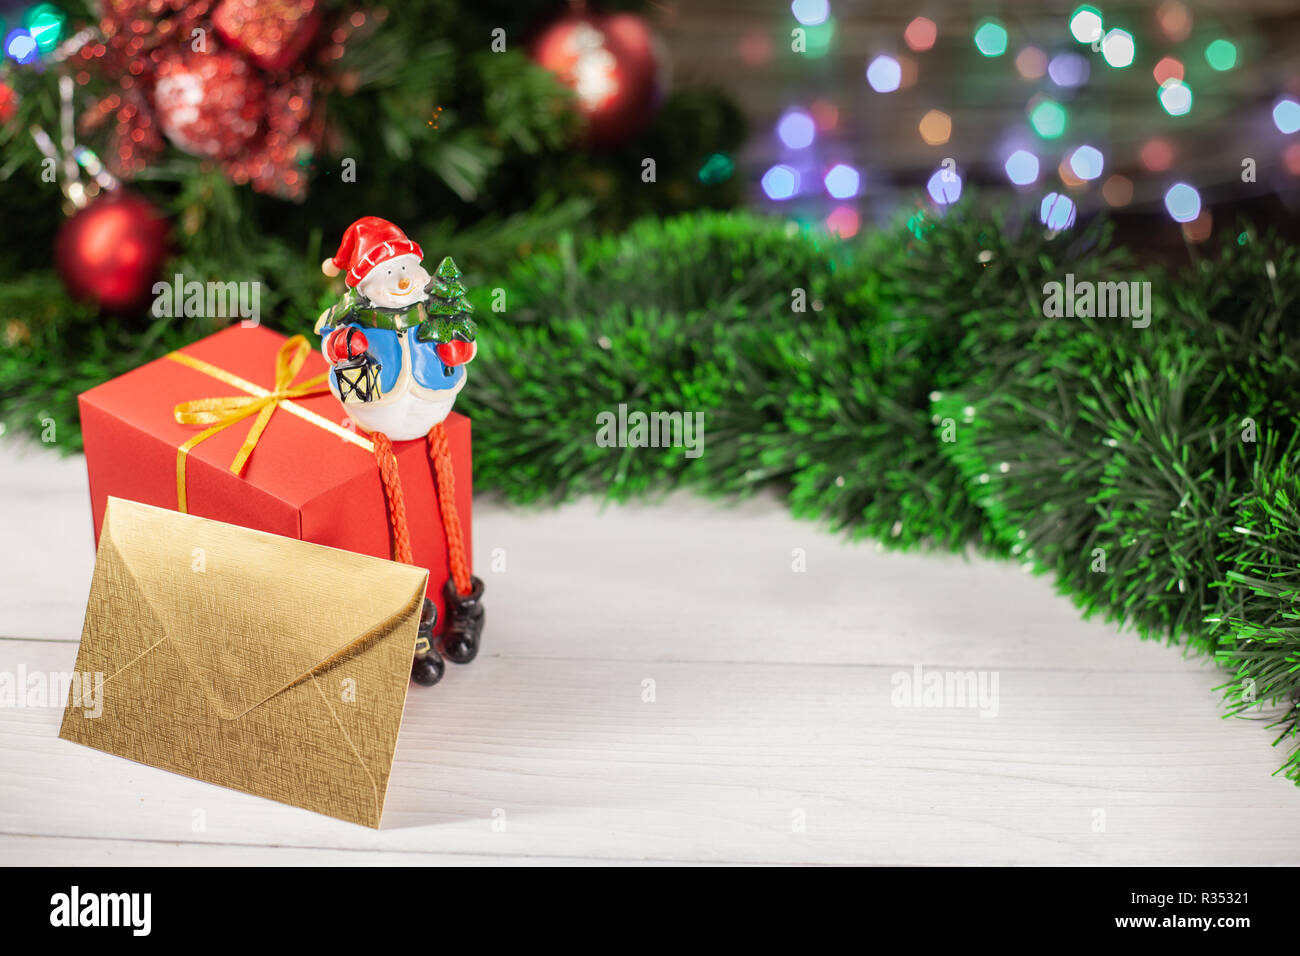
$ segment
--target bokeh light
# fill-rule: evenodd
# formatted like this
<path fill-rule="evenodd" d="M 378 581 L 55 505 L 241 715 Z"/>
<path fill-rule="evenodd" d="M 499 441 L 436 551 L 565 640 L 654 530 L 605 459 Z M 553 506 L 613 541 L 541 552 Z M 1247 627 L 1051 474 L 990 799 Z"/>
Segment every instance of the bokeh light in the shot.
<path fill-rule="evenodd" d="M 1170 80 L 1184 80 L 1184 66 L 1179 60 L 1171 56 L 1167 56 L 1159 60 L 1153 70 L 1153 76 L 1157 84 L 1163 84 Z"/>
<path fill-rule="evenodd" d="M 1070 164 L 1070 156 L 1066 155 L 1061 160 L 1057 168 L 1057 172 L 1058 176 L 1064 185 L 1070 189 L 1079 189 L 1086 185 L 1086 181 L 1075 173 Z"/>
<path fill-rule="evenodd" d="M 39 54 L 39 47 L 34 37 L 26 29 L 15 28 L 6 35 L 4 42 L 4 51 L 7 56 L 19 64 L 28 64 L 34 61 Z"/>
<path fill-rule="evenodd" d="M 936 228 L 938 224 L 928 216 L 924 208 L 920 208 L 909 217 L 906 224 L 908 230 L 919 242 L 927 242 L 926 236 Z"/>
<path fill-rule="evenodd" d="M 846 239 L 856 235 L 860 228 L 861 222 L 860 214 L 855 209 L 845 206 L 838 206 L 826 218 L 826 226 L 829 232 L 842 238 Z"/>
<path fill-rule="evenodd" d="M 981 22 L 974 34 L 974 43 L 981 54 L 987 57 L 997 57 L 1002 55 L 1006 52 L 1008 41 L 1007 31 L 1000 21 L 990 18 Z"/>
<path fill-rule="evenodd" d="M 1067 114 L 1065 108 L 1059 103 L 1053 100 L 1043 98 L 1030 109 L 1029 120 L 1031 125 L 1037 134 L 1044 139 L 1055 139 L 1060 137 L 1065 131 L 1067 124 Z"/>
<path fill-rule="evenodd" d="M 1133 181 L 1124 176 L 1116 174 L 1109 177 L 1103 185 L 1102 190 L 1103 199 L 1112 207 L 1122 207 L 1128 205 L 1132 200 L 1134 189 Z"/>
<path fill-rule="evenodd" d="M 1104 165 L 1104 158 L 1099 149 L 1089 145 L 1083 145 L 1074 150 L 1071 154 L 1069 160 L 1069 167 L 1081 180 L 1089 181 L 1099 178 L 1102 173 Z"/>
<path fill-rule="evenodd" d="M 771 38 L 766 34 L 757 31 L 753 31 L 742 36 L 738 43 L 738 51 L 742 61 L 749 66 L 762 66 L 771 60 L 773 52 L 773 44 Z"/>
<path fill-rule="evenodd" d="M 1008 158 L 1004 166 L 1007 176 L 1013 184 L 1021 186 L 1034 183 L 1039 176 L 1040 165 L 1038 157 L 1026 150 L 1021 149 L 1014 152 Z"/>
<path fill-rule="evenodd" d="M 1152 138 L 1143 145 L 1139 152 L 1139 160 L 1146 169 L 1153 172 L 1162 172 L 1170 168 L 1174 161 L 1175 155 L 1173 145 L 1166 140 L 1161 138 Z"/>
<path fill-rule="evenodd" d="M 1179 182 L 1175 184 L 1166 192 L 1164 201 L 1167 209 L 1173 219 L 1178 222 L 1185 223 L 1195 220 L 1201 211 L 1201 199 L 1197 190 L 1189 184 Z"/>
<path fill-rule="evenodd" d="M 66 16 L 50 3 L 41 3 L 31 8 L 25 16 L 24 22 L 36 43 L 40 52 L 49 52 L 57 46 L 63 31 Z"/>
<path fill-rule="evenodd" d="M 893 92 L 900 87 L 902 76 L 901 64 L 894 57 L 886 55 L 880 55 L 873 59 L 867 67 L 866 76 L 868 83 L 876 92 L 883 93 Z"/>
<path fill-rule="evenodd" d="M 766 195 L 772 200 L 784 200 L 796 195 L 799 189 L 800 179 L 798 172 L 788 165 L 780 164 L 769 168 L 761 180 L 761 186 Z"/>
<path fill-rule="evenodd" d="M 1102 40 L 1101 49 L 1103 57 L 1112 68 L 1126 68 L 1133 63 L 1136 53 L 1135 43 L 1131 33 L 1121 29 L 1111 29 Z"/>
<path fill-rule="evenodd" d="M 1192 108 L 1193 98 L 1191 89 L 1183 81 L 1170 79 L 1161 85 L 1158 96 L 1162 107 L 1172 116 L 1183 116 L 1190 112 Z"/>
<path fill-rule="evenodd" d="M 1283 157 L 1284 163 L 1289 173 L 1294 176 L 1300 177 L 1300 143 L 1292 143 L 1284 150 Z"/>
<path fill-rule="evenodd" d="M 933 201 L 940 206 L 949 205 L 958 201 L 962 193 L 963 183 L 960 172 L 955 169 L 941 168 L 933 173 L 927 183 L 927 191 Z"/>
<path fill-rule="evenodd" d="M 1102 36 L 1103 21 L 1100 12 L 1095 7 L 1084 5 L 1076 9 L 1069 19 L 1069 29 L 1073 37 L 1080 43 L 1090 44 Z"/>
<path fill-rule="evenodd" d="M 829 15 L 829 7 L 828 0 L 793 0 L 791 7 L 792 12 L 797 21 L 806 26 L 818 25 L 824 23 Z"/>
<path fill-rule="evenodd" d="M 779 122 L 777 129 L 778 135 L 783 143 L 788 147 L 794 149 L 800 149 L 811 145 L 815 138 L 815 124 L 811 116 L 802 110 L 791 110 L 784 115 Z"/>
<path fill-rule="evenodd" d="M 1055 84 L 1061 87 L 1070 88 L 1082 86 L 1089 78 L 1090 68 L 1087 60 L 1078 54 L 1072 53 L 1061 53 L 1052 58 L 1048 67 L 1048 75 Z"/>
<path fill-rule="evenodd" d="M 821 99 L 815 101 L 810 105 L 809 109 L 818 131 L 823 132 L 833 130 L 838 126 L 839 116 L 838 106 L 829 100 Z"/>
<path fill-rule="evenodd" d="M 1192 243 L 1198 243 L 1209 239 L 1213 231 L 1212 226 L 1213 221 L 1211 212 L 1203 209 L 1196 218 L 1191 221 L 1182 224 L 1182 231 L 1186 240 Z"/>
<path fill-rule="evenodd" d="M 901 72 L 900 88 L 905 89 L 909 88 L 915 84 L 918 78 L 919 71 L 916 59 L 914 57 L 900 54 L 897 58 Z"/>
<path fill-rule="evenodd" d="M 928 145 L 942 145 L 948 142 L 952 131 L 952 122 L 950 117 L 945 113 L 939 110 L 931 110 L 924 115 L 919 124 L 919 132 L 924 142 Z"/>
<path fill-rule="evenodd" d="M 1237 48 L 1233 43 L 1225 39 L 1220 38 L 1213 41 L 1205 48 L 1205 57 L 1212 69 L 1222 72 L 1232 69 L 1237 63 Z"/>
<path fill-rule="evenodd" d="M 1039 48 L 1032 46 L 1027 46 L 1020 51 L 1015 60 L 1016 69 L 1024 79 L 1038 79 L 1045 75 L 1047 67 L 1047 58 L 1045 53 Z"/>
<path fill-rule="evenodd" d="M 935 44 L 937 37 L 937 27 L 935 22 L 925 17 L 917 17 L 909 23 L 904 33 L 904 39 L 908 47 L 915 52 L 924 52 L 930 50 Z"/>
<path fill-rule="evenodd" d="M 1039 212 L 1040 222 L 1051 230 L 1058 231 L 1069 228 L 1076 222 L 1077 210 L 1075 204 L 1068 196 L 1054 191 L 1045 196 L 1041 203 Z"/>
<path fill-rule="evenodd" d="M 1272 114 L 1274 122 L 1279 131 L 1288 135 L 1300 131 L 1300 102 L 1290 98 L 1283 98 L 1277 102 L 1273 109 Z"/>
<path fill-rule="evenodd" d="M 826 174 L 823 181 L 829 195 L 837 199 L 847 199 L 855 197 L 859 192 L 861 176 L 857 169 L 842 163 L 833 166 Z"/>
<path fill-rule="evenodd" d="M 697 175 L 700 181 L 707 185 L 714 185 L 730 179 L 734 172 L 734 161 L 724 153 L 714 153 L 703 163 Z"/>
<path fill-rule="evenodd" d="M 809 59 L 819 59 L 827 55 L 831 47 L 835 32 L 835 21 L 833 17 L 828 17 L 825 21 L 817 24 L 807 25 L 802 28 L 804 32 L 806 49 L 802 55 Z"/>
<path fill-rule="evenodd" d="M 1191 32 L 1193 24 L 1193 18 L 1186 6 L 1179 0 L 1166 0 L 1158 7 L 1156 17 L 1161 29 L 1169 40 L 1175 43 L 1179 43 L 1187 39 Z"/>

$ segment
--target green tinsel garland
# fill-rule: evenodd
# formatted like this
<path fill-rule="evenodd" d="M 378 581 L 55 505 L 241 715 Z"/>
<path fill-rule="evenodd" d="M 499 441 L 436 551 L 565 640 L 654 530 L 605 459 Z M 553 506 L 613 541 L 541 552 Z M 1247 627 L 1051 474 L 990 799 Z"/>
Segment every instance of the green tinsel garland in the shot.
<path fill-rule="evenodd" d="M 795 513 L 894 546 L 980 547 L 1050 573 L 1080 607 L 1220 658 L 1238 672 L 1225 690 L 1233 713 L 1258 704 L 1280 705 L 1283 735 L 1295 736 L 1300 719 L 1300 624 L 1291 602 L 1300 587 L 1300 494 L 1291 462 L 1300 398 L 1295 322 L 1300 260 L 1285 244 L 1244 232 L 1221 253 L 1178 274 L 1138 269 L 1124 251 L 1111 248 L 1105 229 L 1051 236 L 1035 223 L 961 209 L 842 243 L 765 218 L 709 215 L 641 224 L 623 235 L 574 243 L 525 259 L 506 277 L 507 313 L 483 313 L 484 346 L 463 406 L 476 420 L 476 481 L 521 502 L 594 492 L 621 498 L 672 483 L 732 494 L 770 485 L 783 491 Z M 630 409 L 705 412 L 705 453 L 693 461 L 676 449 L 608 449 L 595 443 L 596 416 L 624 402 Z M 1095 281 L 1151 281 L 1151 326 L 1138 330 L 1126 319 L 1050 319 L 1042 315 L 1043 286 L 1070 273 Z M 1300 752 L 1291 750 L 1284 770 L 1300 783 Z M 801 289 L 806 312 L 792 310 Z"/>

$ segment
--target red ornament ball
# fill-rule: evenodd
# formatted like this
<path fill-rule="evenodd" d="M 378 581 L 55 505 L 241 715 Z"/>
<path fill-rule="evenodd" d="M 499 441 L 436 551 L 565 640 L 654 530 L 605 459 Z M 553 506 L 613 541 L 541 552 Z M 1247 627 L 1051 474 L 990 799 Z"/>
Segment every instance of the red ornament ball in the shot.
<path fill-rule="evenodd" d="M 220 160 L 229 160 L 238 157 L 259 134 L 266 112 L 265 87 L 255 68 L 236 53 L 226 50 L 198 54 L 188 50 L 163 61 L 158 67 L 154 90 L 154 104 L 161 130 L 177 147 L 192 155 Z"/>
<path fill-rule="evenodd" d="M 149 202 L 132 194 L 119 191 L 99 198 L 72 216 L 59 231 L 55 244 L 55 264 L 70 294 L 79 299 L 89 300 L 110 311 L 132 311 L 146 303 L 166 255 L 167 222 L 159 210 Z"/>
<path fill-rule="evenodd" d="M 0 81 L 0 124 L 8 123 L 17 113 L 18 97 L 11 87 Z"/>
<path fill-rule="evenodd" d="M 660 98 L 659 67 L 654 36 L 645 20 L 632 14 L 596 15 L 578 14 L 564 17 L 545 30 L 533 43 L 533 56 L 537 63 L 552 72 L 575 93 L 578 107 L 587 121 L 589 137 L 594 144 L 611 144 L 623 141 L 638 131 L 648 122 Z"/>

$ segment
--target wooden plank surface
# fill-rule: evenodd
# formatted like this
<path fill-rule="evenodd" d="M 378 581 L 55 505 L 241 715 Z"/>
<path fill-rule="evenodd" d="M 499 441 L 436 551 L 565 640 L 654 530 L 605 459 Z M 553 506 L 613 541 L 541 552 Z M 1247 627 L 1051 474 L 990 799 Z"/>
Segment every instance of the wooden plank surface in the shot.
<path fill-rule="evenodd" d="M 657 503 L 605 507 L 589 500 L 550 510 L 522 510 L 480 500 L 475 515 L 476 565 L 489 584 L 489 628 L 483 655 L 430 690 L 412 688 L 382 830 L 372 831 L 121 760 L 57 739 L 59 707 L 0 708 L 0 862 L 361 864 L 645 862 L 828 863 L 1300 863 L 1299 791 L 1271 773 L 1282 759 L 1259 722 L 1221 719 L 1215 687 L 1224 675 L 1206 663 L 1079 616 L 1049 585 L 1009 565 L 956 557 L 884 553 L 790 519 L 774 499 L 727 504 L 676 493 Z M 9 440 L 0 443 L 0 500 L 4 523 L 0 578 L 0 672 L 66 670 L 72 666 L 93 559 L 83 461 Z M 975 708 L 896 706 L 899 680 L 919 665 L 927 672 L 973 672 L 997 683 L 996 716 Z M 807 553 L 807 572 L 791 570 L 796 547 Z"/>

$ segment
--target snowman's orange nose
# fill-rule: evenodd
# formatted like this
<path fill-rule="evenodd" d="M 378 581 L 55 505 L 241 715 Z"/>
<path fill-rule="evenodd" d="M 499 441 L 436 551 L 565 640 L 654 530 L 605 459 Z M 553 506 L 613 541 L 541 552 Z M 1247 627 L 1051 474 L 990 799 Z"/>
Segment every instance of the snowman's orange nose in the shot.
<path fill-rule="evenodd" d="M 406 277 L 402 277 L 397 284 L 398 291 L 406 291 L 411 286 L 411 280 Z"/>

